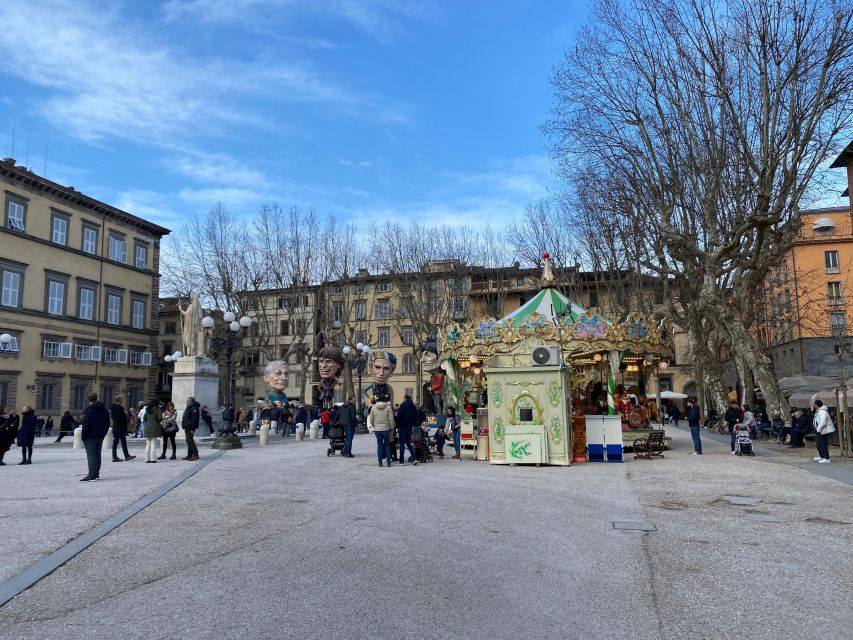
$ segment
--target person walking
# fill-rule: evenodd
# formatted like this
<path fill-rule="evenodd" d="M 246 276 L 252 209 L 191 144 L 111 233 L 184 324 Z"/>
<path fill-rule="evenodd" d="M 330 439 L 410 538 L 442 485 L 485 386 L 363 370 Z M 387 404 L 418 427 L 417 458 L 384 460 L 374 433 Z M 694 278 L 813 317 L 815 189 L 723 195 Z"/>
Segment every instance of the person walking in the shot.
<path fill-rule="evenodd" d="M 45 424 L 45 420 L 44 416 L 37 416 L 36 420 L 35 429 L 35 433 L 36 437 L 41 437 L 44 431 Z"/>
<path fill-rule="evenodd" d="M 418 412 L 409 394 L 405 394 L 403 402 L 399 406 L 396 413 L 397 435 L 399 446 L 398 461 L 398 465 L 403 465 L 405 462 L 405 454 L 407 448 L 410 455 L 409 462 L 416 466 L 418 462 L 412 442 L 412 432 L 417 423 Z"/>
<path fill-rule="evenodd" d="M 194 439 L 194 435 L 199 425 L 200 417 L 200 404 L 191 396 L 186 399 L 186 407 L 182 417 L 182 427 L 185 432 L 188 454 L 183 460 L 192 461 L 199 460 L 199 454 L 197 446 Z"/>
<path fill-rule="evenodd" d="M 145 408 L 143 423 L 143 434 L 146 440 L 145 463 L 156 463 L 157 451 L 160 437 L 163 435 L 163 430 L 161 425 L 162 413 L 156 400 L 151 400 Z"/>
<path fill-rule="evenodd" d="M 352 445 L 357 424 L 357 418 L 354 403 L 354 397 L 349 397 L 338 410 L 336 425 L 344 428 L 344 436 L 345 440 L 344 447 L 341 453 L 344 457 L 353 458 L 352 449 Z"/>
<path fill-rule="evenodd" d="M 21 426 L 18 432 L 16 442 L 18 447 L 20 447 L 22 452 L 22 460 L 18 465 L 27 465 L 32 463 L 32 454 L 36 429 L 36 416 L 35 412 L 31 406 L 23 406 L 21 414 Z"/>
<path fill-rule="evenodd" d="M 120 395 L 116 395 L 110 409 L 113 430 L 112 457 L 112 462 L 121 462 L 123 460 L 117 456 L 118 448 L 120 443 L 124 457 L 124 461 L 134 460 L 136 456 L 130 455 L 127 444 L 128 422 L 128 417 L 123 404 L 123 397 Z"/>
<path fill-rule="evenodd" d="M 370 423 L 372 424 L 377 443 L 377 455 L 380 468 L 384 459 L 387 463 L 387 467 L 391 468 L 391 456 L 390 433 L 394 424 L 394 415 L 386 396 L 382 395 L 379 399 L 373 406 L 370 411 L 369 418 Z"/>
<path fill-rule="evenodd" d="M 65 411 L 60 421 L 60 426 L 58 436 L 54 442 L 57 443 L 61 442 L 64 436 L 71 432 L 72 434 L 76 426 L 74 419 L 70 411 Z"/>
<path fill-rule="evenodd" d="M 452 458 L 457 459 L 461 459 L 461 428 L 459 422 L 456 417 L 456 413 L 454 407 L 448 407 L 446 411 L 445 426 L 445 432 L 450 431 L 455 452 Z"/>
<path fill-rule="evenodd" d="M 103 402 L 99 401 L 97 393 L 90 393 L 88 397 L 88 405 L 83 414 L 82 423 L 82 438 L 87 457 L 88 469 L 88 474 L 81 479 L 81 481 L 98 481 L 101 464 L 101 454 L 102 444 L 110 427 L 110 414 Z"/>
<path fill-rule="evenodd" d="M 166 403 L 160 422 L 163 433 L 163 445 L 162 452 L 158 459 L 166 459 L 166 454 L 169 442 L 171 444 L 172 454 L 170 460 L 176 460 L 176 434 L 178 430 L 177 419 L 177 412 L 173 403 L 170 401 Z"/>
<path fill-rule="evenodd" d="M 54 428 L 54 422 L 52 417 L 48 416 L 46 420 L 45 427 L 45 434 L 48 438 L 52 436 L 52 432 Z"/>
<path fill-rule="evenodd" d="M 0 406 L 0 466 L 6 466 L 6 464 L 3 460 L 5 453 L 9 451 L 13 442 L 17 434 L 13 431 L 9 422 L 9 417 L 4 406 Z"/>
<path fill-rule="evenodd" d="M 827 409 L 821 400 L 817 399 L 814 403 L 816 408 L 813 421 L 814 428 L 817 433 L 816 440 L 816 445 L 818 452 L 818 456 L 814 459 L 819 463 L 826 464 L 830 463 L 828 444 L 829 435 L 835 431 L 835 427 Z"/>
<path fill-rule="evenodd" d="M 328 409 L 323 409 L 320 415 L 320 419 L 322 427 L 323 432 L 322 439 L 329 439 L 329 429 L 331 425 L 330 418 L 330 414 Z"/>
<path fill-rule="evenodd" d="M 686 416 L 690 429 L 694 447 L 694 452 L 690 455 L 702 455 L 702 448 L 700 436 L 700 410 L 695 400 L 691 398 L 687 402 L 687 407 Z"/>
<path fill-rule="evenodd" d="M 757 439 L 757 422 L 754 413 L 750 409 L 750 405 L 744 405 L 744 411 L 742 421 L 744 425 L 748 427 L 750 436 L 753 439 Z"/>
<path fill-rule="evenodd" d="M 211 415 L 208 409 L 208 405 L 202 405 L 200 412 L 200 420 L 204 422 L 207 427 L 209 431 L 209 434 L 214 436 L 216 435 L 213 428 L 213 420 Z M 237 429 L 239 425 L 239 419 L 234 428 Z"/>

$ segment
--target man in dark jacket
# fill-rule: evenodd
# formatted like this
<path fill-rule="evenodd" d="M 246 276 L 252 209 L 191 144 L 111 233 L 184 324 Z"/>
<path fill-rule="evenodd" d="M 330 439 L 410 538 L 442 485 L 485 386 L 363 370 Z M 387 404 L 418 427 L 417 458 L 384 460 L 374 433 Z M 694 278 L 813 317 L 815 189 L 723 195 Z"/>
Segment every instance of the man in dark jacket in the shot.
<path fill-rule="evenodd" d="M 694 451 L 692 455 L 702 455 L 702 448 L 700 436 L 700 410 L 694 399 L 690 398 L 687 403 L 687 409 L 686 416 L 689 425 L 694 446 Z"/>
<path fill-rule="evenodd" d="M 128 423 L 127 414 L 122 404 L 123 400 L 122 396 L 116 395 L 113 403 L 110 407 L 110 411 L 113 429 L 113 435 L 112 450 L 113 462 L 119 462 L 123 460 L 117 457 L 117 448 L 120 442 L 123 452 L 125 461 L 133 460 L 136 457 L 129 454 L 127 443 L 127 437 Z"/>
<path fill-rule="evenodd" d="M 345 442 L 342 454 L 344 457 L 353 458 L 352 449 L 352 444 L 357 423 L 356 411 L 354 405 L 354 398 L 352 396 L 339 407 L 335 424 L 344 428 Z"/>
<path fill-rule="evenodd" d="M 796 423 L 792 420 L 791 443 L 788 445 L 792 448 L 800 448 L 804 447 L 804 436 L 812 430 L 812 425 L 813 417 L 810 410 L 806 409 L 799 412 Z"/>
<path fill-rule="evenodd" d="M 730 433 L 730 439 L 731 453 L 734 454 L 735 452 L 736 432 L 735 425 L 741 421 L 741 413 L 736 402 L 733 401 L 725 412 L 724 417 Z"/>
<path fill-rule="evenodd" d="M 413 428 L 416 424 L 418 417 L 418 411 L 412 400 L 410 395 L 406 394 L 403 401 L 400 405 L 395 416 L 399 446 L 398 463 L 400 465 L 404 464 L 406 447 L 410 453 L 409 461 L 414 465 L 418 464 L 411 438 Z"/>
<path fill-rule="evenodd" d="M 82 438 L 87 457 L 88 467 L 88 474 L 80 481 L 98 481 L 101 464 L 101 448 L 110 426 L 110 414 L 103 402 L 99 401 L 96 393 L 91 393 L 88 397 L 89 404 L 84 412 L 82 422 Z"/>
<path fill-rule="evenodd" d="M 188 454 L 183 460 L 192 461 L 199 460 L 199 456 L 198 449 L 194 440 L 194 434 L 199 425 L 200 415 L 200 406 L 194 397 L 188 397 L 186 401 L 186 408 L 182 417 L 182 428 L 184 429 L 188 450 Z"/>

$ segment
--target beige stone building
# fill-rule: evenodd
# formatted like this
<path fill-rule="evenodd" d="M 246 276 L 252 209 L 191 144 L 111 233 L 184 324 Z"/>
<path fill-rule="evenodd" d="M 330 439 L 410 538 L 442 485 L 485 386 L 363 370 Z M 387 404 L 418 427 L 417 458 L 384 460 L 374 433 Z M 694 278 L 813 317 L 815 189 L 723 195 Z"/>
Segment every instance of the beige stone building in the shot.
<path fill-rule="evenodd" d="M 87 394 L 94 391 L 107 401 L 122 393 L 130 402 L 145 399 L 154 393 L 159 289 L 159 240 L 170 231 L 39 176 L 7 159 L 0 162 L 3 210 L 0 231 L 0 334 L 6 334 L 12 339 L 0 348 L 0 405 L 13 406 L 33 405 L 40 414 L 57 416 L 68 410 L 77 415 L 85 408 Z"/>

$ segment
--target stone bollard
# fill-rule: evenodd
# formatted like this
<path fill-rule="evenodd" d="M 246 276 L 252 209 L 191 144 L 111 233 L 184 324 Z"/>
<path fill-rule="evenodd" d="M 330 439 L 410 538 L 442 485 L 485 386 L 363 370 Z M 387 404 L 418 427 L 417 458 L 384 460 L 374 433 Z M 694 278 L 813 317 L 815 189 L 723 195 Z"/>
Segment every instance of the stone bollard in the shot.
<path fill-rule="evenodd" d="M 277 421 L 270 421 L 269 426 L 269 433 L 276 433 L 278 425 Z"/>
<path fill-rule="evenodd" d="M 309 432 L 309 439 L 314 440 L 318 439 L 319 435 L 319 427 L 320 423 L 318 420 L 314 420 L 310 423 Z"/>
<path fill-rule="evenodd" d="M 108 430 L 107 434 L 104 439 L 102 445 L 102 450 L 106 450 L 111 449 L 112 441 L 112 437 L 113 430 L 111 426 Z"/>
<path fill-rule="evenodd" d="M 254 436 L 255 434 L 256 436 L 257 425 L 255 420 L 251 420 L 249 423 L 249 434 Z"/>
<path fill-rule="evenodd" d="M 73 441 L 72 448 L 77 449 L 81 448 L 82 444 L 82 426 L 79 426 L 74 429 L 73 436 Z"/>
<path fill-rule="evenodd" d="M 303 423 L 297 423 L 296 428 L 296 433 L 295 433 L 297 441 L 304 441 L 305 428 Z"/>
<path fill-rule="evenodd" d="M 269 437 L 270 429 L 269 425 L 264 424 L 261 428 L 260 433 L 260 438 L 259 442 L 260 446 L 267 446 Z"/>

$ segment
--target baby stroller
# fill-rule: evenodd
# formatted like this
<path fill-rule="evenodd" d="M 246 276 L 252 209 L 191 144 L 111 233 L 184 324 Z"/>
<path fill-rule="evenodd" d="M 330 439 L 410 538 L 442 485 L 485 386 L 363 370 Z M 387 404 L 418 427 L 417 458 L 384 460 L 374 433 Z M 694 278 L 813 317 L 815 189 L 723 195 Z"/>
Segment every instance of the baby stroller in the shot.
<path fill-rule="evenodd" d="M 737 455 L 755 456 L 752 441 L 749 432 L 749 428 L 745 425 L 739 424 L 737 428 L 738 429 L 736 437 L 736 446 L 735 451 Z"/>
<path fill-rule="evenodd" d="M 337 425 L 332 425 L 329 429 L 329 447 L 327 451 L 327 457 L 334 455 L 336 451 L 341 451 L 344 447 L 345 443 L 344 434 L 344 427 Z"/>
<path fill-rule="evenodd" d="M 420 463 L 432 462 L 432 455 L 430 450 L 428 433 L 423 429 L 419 427 L 414 427 L 412 434 L 412 441 L 418 461 Z"/>

